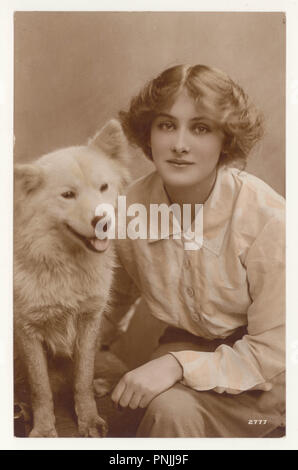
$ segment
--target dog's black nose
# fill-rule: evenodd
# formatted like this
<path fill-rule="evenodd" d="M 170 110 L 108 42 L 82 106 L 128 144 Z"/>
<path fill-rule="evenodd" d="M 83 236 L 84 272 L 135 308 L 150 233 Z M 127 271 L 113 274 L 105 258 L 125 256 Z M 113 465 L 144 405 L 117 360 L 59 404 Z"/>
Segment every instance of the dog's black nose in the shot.
<path fill-rule="evenodd" d="M 96 216 L 92 219 L 91 224 L 93 227 L 94 228 L 95 228 L 97 223 L 106 216 L 104 215 L 100 216 Z"/>

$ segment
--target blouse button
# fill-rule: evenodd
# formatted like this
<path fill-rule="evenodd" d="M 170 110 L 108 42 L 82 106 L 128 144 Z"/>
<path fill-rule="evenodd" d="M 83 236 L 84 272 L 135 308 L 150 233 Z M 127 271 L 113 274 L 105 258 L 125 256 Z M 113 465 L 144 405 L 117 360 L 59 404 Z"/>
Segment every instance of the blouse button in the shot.
<path fill-rule="evenodd" d="M 187 290 L 187 294 L 191 297 L 195 296 L 194 295 L 194 291 L 191 287 L 187 287 L 186 292 Z"/>
<path fill-rule="evenodd" d="M 193 240 L 194 236 L 195 235 L 191 232 L 185 232 L 184 231 L 183 236 L 186 241 L 190 241 Z"/>
<path fill-rule="evenodd" d="M 189 269 L 190 267 L 190 260 L 189 259 L 185 259 L 185 263 L 184 261 L 186 269 Z"/>
<path fill-rule="evenodd" d="M 197 312 L 193 312 L 191 315 L 193 320 L 197 322 L 199 321 L 199 313 Z"/>

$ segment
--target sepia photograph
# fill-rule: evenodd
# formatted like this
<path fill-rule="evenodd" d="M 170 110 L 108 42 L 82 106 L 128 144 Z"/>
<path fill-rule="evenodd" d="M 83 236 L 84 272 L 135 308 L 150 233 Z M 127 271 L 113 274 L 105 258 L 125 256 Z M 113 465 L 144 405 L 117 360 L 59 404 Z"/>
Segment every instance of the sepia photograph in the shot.
<path fill-rule="evenodd" d="M 286 107 L 287 11 L 180 11 L 112 10 L 26 11 L 19 8 L 13 11 L 13 214 L 13 312 L 12 329 L 13 413 L 11 425 L 14 438 L 23 438 L 22 443 L 35 442 L 32 438 L 87 438 L 101 438 L 101 442 L 129 442 L 132 448 L 157 437 L 161 449 L 167 439 L 178 443 L 180 438 L 194 438 L 201 446 L 202 438 L 257 438 L 261 445 L 281 442 L 287 437 L 286 362 L 286 330 L 289 314 L 286 298 Z"/>

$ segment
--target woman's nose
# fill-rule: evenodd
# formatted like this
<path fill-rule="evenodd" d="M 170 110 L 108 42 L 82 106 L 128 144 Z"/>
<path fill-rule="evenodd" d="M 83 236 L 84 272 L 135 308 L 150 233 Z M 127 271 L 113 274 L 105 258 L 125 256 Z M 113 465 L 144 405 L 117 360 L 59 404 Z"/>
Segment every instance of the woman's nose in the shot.
<path fill-rule="evenodd" d="M 187 137 L 186 133 L 188 133 L 183 129 L 181 129 L 176 133 L 174 143 L 173 141 L 172 147 L 171 149 L 173 153 L 180 155 L 189 153 L 190 149 L 189 145 L 187 141 Z"/>

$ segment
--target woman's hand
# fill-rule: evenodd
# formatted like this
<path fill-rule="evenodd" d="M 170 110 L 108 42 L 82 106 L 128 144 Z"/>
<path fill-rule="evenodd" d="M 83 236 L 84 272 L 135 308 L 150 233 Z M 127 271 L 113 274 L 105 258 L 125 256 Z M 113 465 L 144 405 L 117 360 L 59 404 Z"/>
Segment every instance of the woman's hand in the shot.
<path fill-rule="evenodd" d="M 146 407 L 156 396 L 170 388 L 183 377 L 183 370 L 179 362 L 171 354 L 167 354 L 159 358 L 152 360 L 145 364 L 125 374 L 118 383 L 113 392 L 111 398 L 116 406 L 127 407 L 133 409 Z"/>

